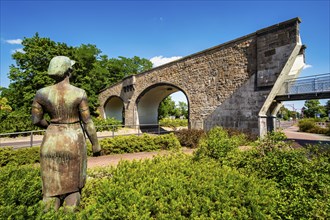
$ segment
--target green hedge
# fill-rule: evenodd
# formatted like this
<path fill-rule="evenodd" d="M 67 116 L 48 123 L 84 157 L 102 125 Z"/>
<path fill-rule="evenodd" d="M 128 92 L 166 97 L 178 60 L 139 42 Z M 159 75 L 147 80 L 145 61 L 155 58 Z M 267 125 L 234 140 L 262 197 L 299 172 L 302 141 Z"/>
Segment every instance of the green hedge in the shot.
<path fill-rule="evenodd" d="M 0 219 L 330 219 L 330 147 L 324 147 L 320 150 L 318 146 L 305 149 L 292 149 L 289 143 L 282 140 L 286 137 L 281 133 L 270 133 L 267 137 L 256 142 L 256 146 L 247 151 L 239 151 L 237 147 L 243 136 L 230 135 L 221 128 L 214 128 L 201 142 L 201 147 L 193 157 L 180 154 L 174 154 L 143 161 L 121 162 L 117 167 L 101 168 L 89 170 L 86 187 L 82 190 L 82 200 L 80 208 L 77 213 L 65 213 L 62 209 L 56 213 L 52 212 L 44 213 L 41 203 L 41 186 L 38 166 L 34 165 L 12 166 L 10 165 L 0 168 Z M 146 143 L 151 143 L 151 137 L 146 137 Z"/>
<path fill-rule="evenodd" d="M 142 134 L 144 135 L 138 136 L 133 135 L 127 136 L 115 136 L 114 138 L 110 138 L 102 139 L 100 143 L 102 150 L 105 155 L 112 154 L 128 153 L 148 151 L 163 150 L 175 149 L 179 149 L 181 146 L 178 140 L 174 134 L 156 135 Z M 92 155 L 90 144 L 88 150 L 88 155 Z"/>
<path fill-rule="evenodd" d="M 161 119 L 159 122 L 160 125 L 166 127 L 184 127 L 188 126 L 188 119 L 175 119 L 163 118 L 165 119 Z"/>
<path fill-rule="evenodd" d="M 221 127 L 215 127 L 208 132 L 207 135 L 202 138 L 199 143 L 199 147 L 197 151 L 196 150 L 195 158 L 197 159 L 205 157 L 208 157 L 216 159 L 221 160 L 226 157 L 227 153 L 235 149 L 239 146 L 244 144 L 247 143 L 247 139 L 245 135 L 241 133 L 236 135 L 230 136 L 227 130 L 226 130 Z"/>
<path fill-rule="evenodd" d="M 41 214 L 41 210 L 39 202 L 42 199 L 40 171 L 39 167 L 34 165 L 28 165 L 16 166 L 8 165 L 8 166 L 0 168 L 0 219 L 36 219 L 37 213 Z"/>
<path fill-rule="evenodd" d="M 299 128 L 299 131 L 311 133 L 322 134 L 326 134 L 330 135 L 330 127 L 326 128 L 323 128 L 317 125 L 316 122 L 320 121 L 319 120 L 311 118 L 305 118 L 307 119 L 303 119 L 299 120 L 298 124 Z"/>
<path fill-rule="evenodd" d="M 107 138 L 100 140 L 100 144 L 102 148 L 105 155 L 109 154 L 130 153 L 134 152 L 151 151 L 160 150 L 179 149 L 181 146 L 178 140 L 174 134 L 156 135 L 144 134 L 140 136 L 117 136 L 113 138 Z M 8 165 L 19 165 L 39 163 L 40 159 L 39 147 L 25 148 L 15 150 L 9 146 L 5 148 L 0 148 L 0 167 Z M 88 142 L 88 156 L 92 155 L 91 145 Z"/>
<path fill-rule="evenodd" d="M 56 213 L 52 212 L 44 213 L 42 205 L 38 202 L 41 198 L 41 187 L 38 175 L 38 167 L 27 166 L 15 167 L 11 166 L 0 168 L 1 192 L 4 197 L 0 204 L 0 219 L 7 219 L 244 219 L 271 219 L 276 217 L 277 203 L 280 193 L 273 181 L 246 176 L 228 167 L 220 167 L 215 160 L 206 160 L 196 163 L 187 156 L 180 154 L 164 157 L 160 157 L 150 160 L 120 163 L 116 169 L 112 168 L 89 170 L 87 183 L 82 192 L 82 199 L 79 212 L 73 213 L 65 213 L 62 208 Z M 14 191 L 14 186 L 18 180 L 19 187 Z"/>
<path fill-rule="evenodd" d="M 97 132 L 108 131 L 117 131 L 121 126 L 122 122 L 117 120 L 113 118 L 101 119 L 103 118 L 93 118 L 93 121 L 96 128 Z"/>
<path fill-rule="evenodd" d="M 236 137 L 228 139 L 226 135 L 222 129 L 216 128 L 209 133 L 207 138 L 202 142 L 201 147 L 195 154 L 194 159 L 198 161 L 209 158 L 217 160 L 221 166 L 228 166 L 247 176 L 256 175 L 258 178 L 271 180 L 276 182 L 281 193 L 281 199 L 278 200 L 278 208 L 277 213 L 281 219 L 330 219 L 330 146 L 322 148 L 318 146 L 305 149 L 293 149 L 288 142 L 284 141 L 285 137 L 284 133 L 274 132 L 270 133 L 264 138 L 256 142 L 252 150 L 246 151 L 241 151 L 236 148 L 237 144 L 240 140 Z"/>
<path fill-rule="evenodd" d="M 0 167 L 8 165 L 17 165 L 32 164 L 40 162 L 40 148 L 38 147 L 27 148 L 23 148 L 15 150 L 11 147 L 3 147 L 5 148 L 0 148 Z"/>

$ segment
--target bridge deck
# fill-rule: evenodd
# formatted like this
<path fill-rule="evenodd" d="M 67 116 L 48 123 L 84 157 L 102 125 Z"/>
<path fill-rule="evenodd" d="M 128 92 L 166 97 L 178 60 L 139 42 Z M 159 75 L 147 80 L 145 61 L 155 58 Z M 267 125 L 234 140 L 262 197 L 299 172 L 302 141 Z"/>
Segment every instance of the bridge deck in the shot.
<path fill-rule="evenodd" d="M 330 98 L 330 73 L 326 73 L 328 74 L 324 74 L 306 77 L 297 78 L 297 79 L 284 82 L 283 88 L 281 92 L 276 96 L 275 100 L 280 101 L 298 100 L 321 99 L 325 99 Z"/>

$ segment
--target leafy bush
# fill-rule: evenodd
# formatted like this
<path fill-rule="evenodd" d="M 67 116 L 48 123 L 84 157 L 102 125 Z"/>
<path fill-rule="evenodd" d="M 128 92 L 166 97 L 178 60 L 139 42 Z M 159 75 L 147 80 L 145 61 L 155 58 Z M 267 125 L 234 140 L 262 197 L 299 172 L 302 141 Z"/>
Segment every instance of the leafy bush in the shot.
<path fill-rule="evenodd" d="M 182 147 L 183 146 L 191 148 L 197 148 L 200 138 L 204 136 L 202 135 L 205 135 L 205 133 L 203 130 L 191 129 L 183 129 L 176 132 L 175 133 L 175 134 L 179 141 Z"/>
<path fill-rule="evenodd" d="M 38 163 L 40 160 L 40 156 L 39 147 L 24 148 L 16 150 L 15 150 L 11 147 L 3 147 L 5 148 L 0 148 L 0 167 L 8 165 L 20 165 Z"/>
<path fill-rule="evenodd" d="M 299 130 L 303 132 L 313 133 L 322 134 L 326 134 L 330 129 L 319 127 L 316 123 L 315 124 L 316 120 L 312 118 L 305 118 L 307 119 L 303 119 L 299 120 L 298 127 L 299 125 Z"/>
<path fill-rule="evenodd" d="M 319 147 L 310 147 L 307 149 L 295 149 L 288 147 L 288 143 L 283 142 L 271 148 L 266 148 L 272 150 L 265 150 L 264 146 L 257 146 L 251 150 L 242 152 L 237 150 L 229 152 L 226 158 L 222 160 L 222 164 L 237 169 L 242 173 L 248 175 L 256 175 L 260 178 L 265 178 L 276 182 L 281 192 L 281 196 L 282 200 L 278 200 L 279 204 L 278 214 L 280 218 L 291 219 L 326 219 L 330 217 L 330 148 L 322 148 L 321 152 Z M 269 134 L 268 139 L 282 139 L 281 134 Z"/>
<path fill-rule="evenodd" d="M 227 134 L 231 137 L 234 136 L 238 136 L 244 134 L 244 138 L 249 142 L 255 141 L 257 140 L 259 136 L 250 132 L 251 131 L 245 130 L 240 130 L 232 128 L 223 128 L 229 133 Z"/>
<path fill-rule="evenodd" d="M 19 111 L 15 111 L 11 113 L 4 119 L 0 121 L 0 133 L 9 133 L 18 132 L 35 130 L 39 130 L 40 129 L 32 124 L 31 115 L 27 114 L 28 113 L 23 113 Z"/>
<path fill-rule="evenodd" d="M 258 149 L 258 152 L 264 155 L 274 150 L 281 149 L 286 149 L 291 147 L 291 142 L 286 142 L 287 138 L 285 134 L 281 131 L 271 131 L 273 132 L 268 132 L 266 136 L 257 140 L 255 143 Z"/>
<path fill-rule="evenodd" d="M 93 121 L 97 131 L 99 132 L 104 131 L 117 131 L 120 126 L 121 124 L 122 126 L 122 122 L 113 118 L 109 118 L 105 119 L 101 118 L 97 117 L 99 118 L 93 118 Z"/>
<path fill-rule="evenodd" d="M 231 137 L 229 136 L 228 132 L 224 129 L 220 127 L 215 127 L 209 131 L 206 136 L 201 139 L 198 150 L 197 150 L 195 155 L 195 159 L 199 159 L 203 157 L 208 157 L 221 160 L 222 159 L 226 157 L 227 153 L 231 151 L 241 145 L 242 145 L 247 142 L 246 138 L 244 134 L 235 135 Z"/>
<path fill-rule="evenodd" d="M 36 219 L 30 215 L 35 214 L 34 210 L 38 207 L 38 202 L 42 199 L 41 188 L 42 190 L 41 184 L 40 171 L 38 166 L 30 165 L 26 165 L 22 166 L 8 166 L 0 168 L 0 219 Z"/>
<path fill-rule="evenodd" d="M 0 219 L 167 219 L 295 219 L 328 219 L 330 215 L 330 164 L 329 151 L 325 149 L 314 148 L 296 150 L 276 148 L 263 155 L 258 152 L 258 147 L 248 151 L 230 150 L 226 156 L 221 158 L 221 166 L 217 160 L 206 157 L 197 161 L 186 155 L 176 154 L 155 158 L 151 160 L 129 162 L 123 161 L 116 167 L 88 170 L 88 177 L 86 185 L 82 192 L 82 201 L 77 213 L 67 213 L 62 209 L 56 213 L 52 212 L 44 213 L 41 203 L 41 183 L 38 166 L 8 166 L 0 168 Z"/>
<path fill-rule="evenodd" d="M 273 182 L 245 176 L 227 167 L 220 168 L 215 161 L 203 161 L 196 163 L 183 155 L 167 157 L 158 157 L 153 160 L 146 160 L 142 162 L 122 162 L 115 170 L 111 169 L 94 175 L 99 178 L 90 180 L 83 192 L 84 201 L 82 203 L 82 214 L 88 219 L 204 219 L 216 218 L 220 219 L 259 218 L 271 218 L 276 216 L 276 203 L 279 193 Z"/>
<path fill-rule="evenodd" d="M 188 126 L 188 120 L 186 119 L 176 119 L 164 118 L 160 120 L 159 123 L 161 126 L 174 128 L 179 127 L 184 127 Z"/>
<path fill-rule="evenodd" d="M 128 136 L 115 136 L 114 138 L 110 138 L 102 139 L 100 142 L 101 147 L 104 154 L 112 154 L 127 153 L 147 151 L 177 149 L 181 146 L 174 134 L 168 134 L 156 136 L 154 135 L 144 134 L 141 136 L 136 136 L 132 135 Z M 89 147 L 89 156 L 92 153 Z"/>

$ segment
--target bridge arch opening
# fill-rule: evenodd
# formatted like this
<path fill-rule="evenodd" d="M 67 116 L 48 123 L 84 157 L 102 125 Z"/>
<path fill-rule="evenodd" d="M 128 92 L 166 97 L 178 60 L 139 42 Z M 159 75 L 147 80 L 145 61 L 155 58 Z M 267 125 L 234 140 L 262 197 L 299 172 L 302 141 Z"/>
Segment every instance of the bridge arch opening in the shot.
<path fill-rule="evenodd" d="M 122 99 L 120 97 L 116 96 L 112 96 L 105 102 L 104 109 L 104 118 L 113 118 L 117 120 L 122 122 L 124 125 L 124 103 Z"/>
<path fill-rule="evenodd" d="M 166 83 L 160 83 L 151 86 L 144 90 L 138 97 L 136 102 L 137 110 L 137 116 L 136 120 L 137 124 L 149 126 L 155 125 L 159 123 L 158 110 L 161 102 L 170 95 L 176 93 L 181 92 L 185 95 L 188 111 L 188 125 L 189 123 L 189 101 L 188 97 L 184 91 L 180 88 L 174 85 Z"/>

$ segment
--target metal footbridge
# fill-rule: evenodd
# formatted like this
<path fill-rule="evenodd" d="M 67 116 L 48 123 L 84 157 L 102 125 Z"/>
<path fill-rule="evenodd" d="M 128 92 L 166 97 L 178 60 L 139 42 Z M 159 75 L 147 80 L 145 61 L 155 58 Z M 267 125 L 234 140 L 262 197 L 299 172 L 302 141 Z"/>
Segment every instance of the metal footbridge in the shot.
<path fill-rule="evenodd" d="M 301 100 L 320 99 L 326 99 L 330 98 L 330 73 L 326 73 L 328 74 L 323 74 L 305 77 L 302 77 L 291 80 L 285 81 L 280 91 L 274 100 L 281 101 Z"/>

